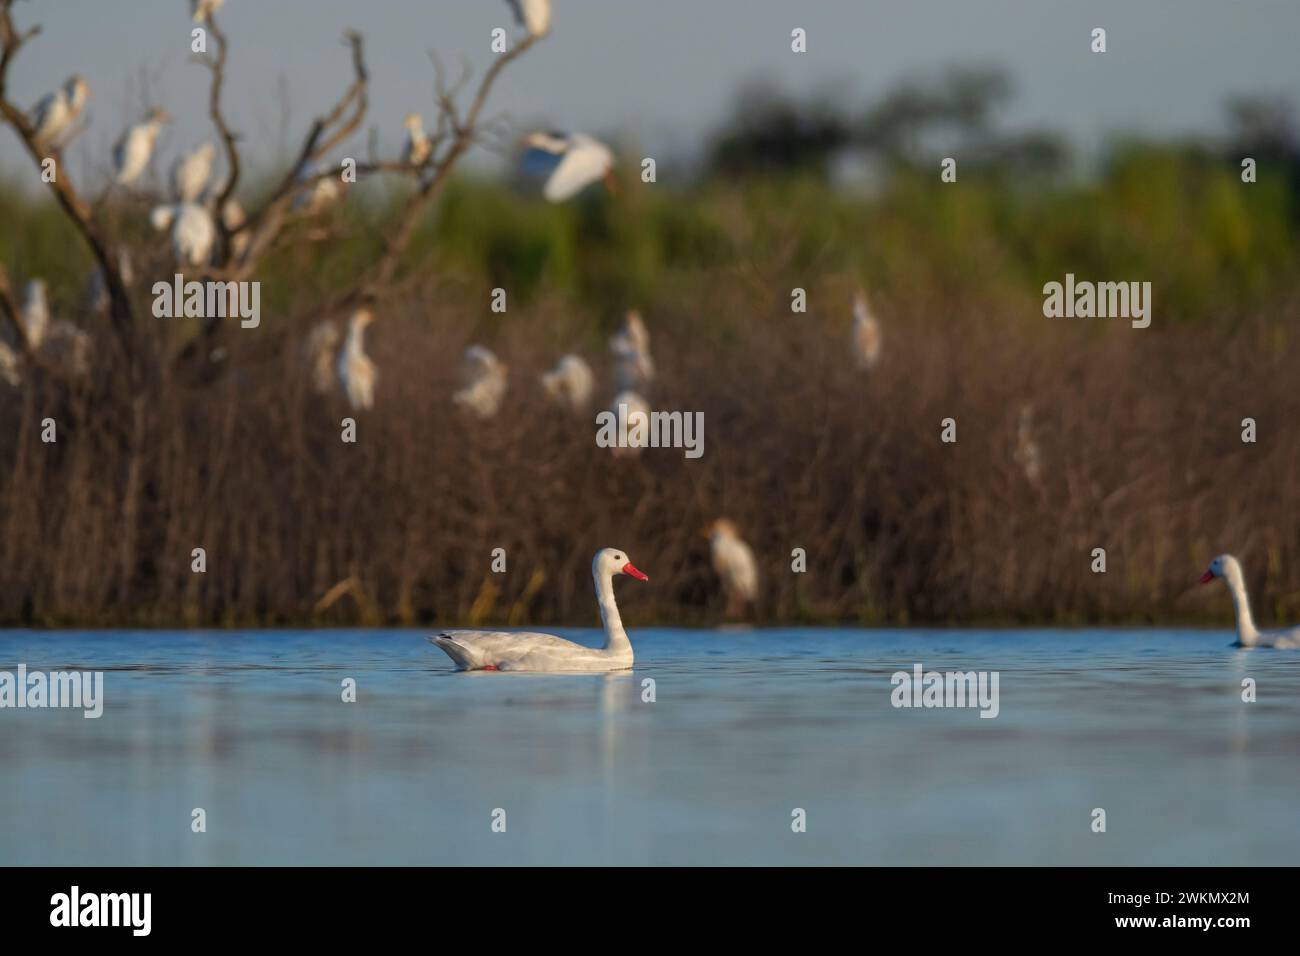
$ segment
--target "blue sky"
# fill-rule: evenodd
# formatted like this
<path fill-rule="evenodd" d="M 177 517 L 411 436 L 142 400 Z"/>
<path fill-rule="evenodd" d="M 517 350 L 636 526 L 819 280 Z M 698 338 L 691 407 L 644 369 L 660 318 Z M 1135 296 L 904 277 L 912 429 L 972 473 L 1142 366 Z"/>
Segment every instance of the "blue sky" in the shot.
<path fill-rule="evenodd" d="M 827 92 L 848 104 L 863 105 L 905 76 L 922 76 L 954 62 L 1002 64 L 1017 81 L 1018 95 L 1006 118 L 1011 125 L 1044 124 L 1065 131 L 1087 152 L 1112 132 L 1139 130 L 1153 133 L 1214 132 L 1222 127 L 1222 103 L 1232 93 L 1264 91 L 1300 98 L 1300 3 L 1295 0 L 920 0 L 887 3 L 868 0 L 557 0 L 553 34 L 503 78 L 492 105 L 521 126 L 535 124 L 621 135 L 649 154 L 670 158 L 697 155 L 705 132 L 725 118 L 739 86 L 760 77 L 796 92 Z M 385 145 L 396 146 L 403 114 L 412 109 L 432 115 L 431 49 L 452 65 L 464 58 L 479 71 L 490 60 L 489 33 L 493 26 L 512 26 L 504 0 L 227 0 L 220 19 L 233 39 L 228 109 L 255 165 L 263 166 L 296 143 L 314 114 L 329 104 L 349 79 L 347 53 L 338 39 L 346 26 L 365 32 L 373 81 L 370 118 Z M 26 107 L 76 69 L 93 84 L 92 125 L 71 155 L 75 174 L 107 163 L 108 151 L 125 122 L 155 100 L 179 118 L 159 148 L 163 163 L 211 134 L 203 106 L 207 72 L 190 60 L 188 0 L 35 0 L 16 4 L 20 25 L 41 22 L 45 32 L 21 54 L 12 72 L 11 95 Z M 10 178 L 29 173 L 11 132 L 0 129 L 0 169 Z M 1089 53 L 1089 32 L 1096 25 L 1108 30 L 1109 53 Z M 796 25 L 809 31 L 809 53 L 790 53 L 789 33 Z"/>

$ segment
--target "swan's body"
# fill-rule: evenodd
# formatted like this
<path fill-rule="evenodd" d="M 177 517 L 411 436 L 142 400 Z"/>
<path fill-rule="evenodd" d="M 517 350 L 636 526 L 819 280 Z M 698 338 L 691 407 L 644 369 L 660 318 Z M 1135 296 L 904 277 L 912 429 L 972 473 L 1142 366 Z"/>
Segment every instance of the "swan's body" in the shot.
<path fill-rule="evenodd" d="M 1285 630 L 1260 631 L 1255 626 L 1240 564 L 1234 556 L 1225 554 L 1216 557 L 1200 580 L 1203 585 L 1217 578 L 1223 578 L 1232 597 L 1236 615 L 1239 647 L 1270 647 L 1282 649 L 1300 649 L 1300 628 Z"/>
<path fill-rule="evenodd" d="M 213 162 L 216 154 L 216 147 L 210 143 L 204 143 L 178 158 L 172 167 L 171 176 L 173 191 L 178 202 L 196 202 L 203 193 L 209 179 Z"/>
<path fill-rule="evenodd" d="M 403 162 L 409 165 L 418 166 L 423 165 L 428 159 L 432 152 L 432 145 L 424 129 L 421 116 L 416 113 L 410 113 L 404 118 L 405 137 L 402 155 Z"/>
<path fill-rule="evenodd" d="M 747 605 L 751 604 L 757 599 L 759 583 L 757 565 L 752 549 L 740 536 L 736 527 L 732 522 L 724 518 L 714 522 L 710 530 L 710 546 L 713 566 L 721 581 L 727 596 L 727 617 L 742 617 Z"/>
<path fill-rule="evenodd" d="M 507 367 L 486 347 L 474 344 L 464 352 L 461 371 L 463 387 L 453 395 L 454 403 L 466 409 L 480 419 L 486 420 L 496 416 L 507 389 Z"/>
<path fill-rule="evenodd" d="M 634 658 L 632 645 L 623 627 L 615 599 L 612 580 L 615 575 L 626 574 L 644 581 L 648 577 L 632 565 L 622 551 L 605 547 L 592 560 L 592 573 L 605 635 L 605 642 L 601 648 L 591 648 L 549 634 L 476 631 L 445 631 L 429 640 L 448 654 L 460 670 L 484 670 L 556 673 L 601 673 L 632 668 Z"/>
<path fill-rule="evenodd" d="M 62 135 L 80 114 L 90 94 L 90 86 L 79 76 L 74 75 L 65 82 L 64 86 L 42 98 L 32 110 L 29 118 L 34 129 L 36 143 L 41 146 L 51 145 Z"/>
<path fill-rule="evenodd" d="M 525 26 L 529 34 L 534 37 L 541 37 L 549 31 L 552 13 L 551 0 L 507 0 L 514 12 L 519 24 Z"/>
<path fill-rule="evenodd" d="M 868 371 L 876 367 L 879 362 L 882 350 L 882 333 L 879 321 L 872 312 L 864 293 L 860 291 L 855 294 L 853 301 L 853 320 L 850 343 L 851 350 L 858 368 L 864 371 Z"/>
<path fill-rule="evenodd" d="M 119 185 L 130 185 L 144 172 L 152 155 L 163 124 L 171 121 L 170 116 L 163 110 L 155 108 L 144 121 L 130 128 L 117 143 L 114 150 L 115 180 Z"/>
<path fill-rule="evenodd" d="M 581 357 L 570 354 L 562 357 L 557 363 L 553 370 L 542 375 L 541 380 L 544 389 L 551 398 L 574 412 L 581 412 L 589 405 L 594 385 L 594 378 L 591 368 Z"/>
<path fill-rule="evenodd" d="M 585 134 L 554 132 L 536 132 L 527 136 L 524 141 L 527 148 L 523 160 L 524 169 L 544 175 L 543 195 L 548 201 L 557 203 L 572 198 L 588 186 L 604 178 L 612 191 L 612 178 L 613 154 L 605 145 Z"/>
<path fill-rule="evenodd" d="M 216 227 L 212 217 L 206 208 L 191 202 L 155 206 L 151 213 L 151 224 L 160 231 L 170 228 L 174 256 L 179 264 L 200 266 L 208 264 L 216 237 Z"/>
<path fill-rule="evenodd" d="M 364 329 L 375 320 L 373 313 L 368 309 L 361 309 L 352 316 L 346 341 L 338 358 L 337 373 L 348 401 L 354 409 L 367 410 L 373 407 L 375 382 L 377 377 L 376 364 L 364 353 Z"/>

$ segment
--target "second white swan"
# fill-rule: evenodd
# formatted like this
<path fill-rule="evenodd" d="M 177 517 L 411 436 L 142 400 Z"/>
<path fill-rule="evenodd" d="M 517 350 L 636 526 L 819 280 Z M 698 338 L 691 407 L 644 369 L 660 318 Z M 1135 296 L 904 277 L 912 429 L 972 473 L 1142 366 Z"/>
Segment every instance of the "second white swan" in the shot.
<path fill-rule="evenodd" d="M 1277 631 L 1259 631 L 1255 626 L 1240 564 L 1233 555 L 1224 554 L 1215 557 L 1200 580 L 1200 584 L 1206 584 L 1217 578 L 1223 578 L 1232 596 L 1237 620 L 1238 642 L 1241 647 L 1271 647 L 1283 649 L 1300 649 L 1300 628 Z"/>

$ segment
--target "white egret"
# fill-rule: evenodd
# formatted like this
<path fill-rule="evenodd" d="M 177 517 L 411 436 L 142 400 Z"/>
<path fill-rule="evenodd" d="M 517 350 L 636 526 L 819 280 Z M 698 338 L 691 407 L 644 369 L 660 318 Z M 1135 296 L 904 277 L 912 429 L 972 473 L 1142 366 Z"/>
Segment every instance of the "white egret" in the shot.
<path fill-rule="evenodd" d="M 613 578 L 618 575 L 627 575 L 641 581 L 649 581 L 648 576 L 631 563 L 625 552 L 614 548 L 602 548 L 593 558 L 591 567 L 605 638 L 602 648 L 591 648 L 545 633 L 472 631 L 457 630 L 443 631 L 428 640 L 447 654 L 459 670 L 540 672 L 545 673 L 599 673 L 631 669 L 634 659 L 633 648 L 621 621 L 614 594 Z"/>
<path fill-rule="evenodd" d="M 552 7 L 551 0 L 507 0 L 512 9 L 519 24 L 526 27 L 529 34 L 534 37 L 542 37 L 549 31 L 552 13 Z"/>
<path fill-rule="evenodd" d="M 603 144 L 588 135 L 557 132 L 534 132 L 524 138 L 525 151 L 521 164 L 526 172 L 544 177 L 543 195 L 550 202 L 562 202 L 571 198 L 593 183 L 603 178 L 610 192 L 616 191 L 612 170 L 614 160 L 612 152 Z"/>
<path fill-rule="evenodd" d="M 158 205 L 151 211 L 150 220 L 155 229 L 161 231 L 170 228 L 174 256 L 179 264 L 200 266 L 208 264 L 216 237 L 216 227 L 210 212 L 202 206 L 191 202 Z"/>
<path fill-rule="evenodd" d="M 432 144 L 424 129 L 421 116 L 417 113 L 407 113 L 403 123 L 406 132 L 402 154 L 402 160 L 405 164 L 415 166 L 423 165 L 428 159 L 432 152 Z"/>
<path fill-rule="evenodd" d="M 373 407 L 375 382 L 377 377 L 377 367 L 364 351 L 364 331 L 376 318 L 369 308 L 361 308 L 350 319 L 347 337 L 343 348 L 338 355 L 337 374 L 349 403 L 357 410 L 368 410 Z"/>
<path fill-rule="evenodd" d="M 628 445 L 615 445 L 610 449 L 614 457 L 638 457 L 650 441 L 650 406 L 644 397 L 632 390 L 623 390 L 614 398 L 609 409 L 615 419 L 618 436 L 628 436 L 629 441 Z"/>
<path fill-rule="evenodd" d="M 171 172 L 171 183 L 176 202 L 196 202 L 203 193 L 209 179 L 217 148 L 211 143 L 204 143 L 189 152 L 183 154 L 174 162 Z"/>
<path fill-rule="evenodd" d="M 142 174 L 148 165 L 163 125 L 171 122 L 171 117 L 164 109 L 154 107 L 142 122 L 131 127 L 119 140 L 114 149 L 115 181 L 121 185 L 130 185 Z"/>
<path fill-rule="evenodd" d="M 496 416 L 507 389 L 507 368 L 486 346 L 472 345 L 463 354 L 461 372 L 463 387 L 453 395 L 454 403 L 466 409 L 479 418 L 485 420 Z"/>
<path fill-rule="evenodd" d="M 655 376 L 655 367 L 650 351 L 650 336 L 638 310 L 629 310 L 625 317 L 623 327 L 610 338 L 609 350 L 613 358 L 615 387 L 619 390 L 636 390 L 646 388 Z"/>
<path fill-rule="evenodd" d="M 569 354 L 560 358 L 552 370 L 542 375 L 541 380 L 544 389 L 553 400 L 576 412 L 580 412 L 588 407 L 593 390 L 594 377 L 591 369 L 587 362 L 577 355 Z"/>
<path fill-rule="evenodd" d="M 853 320 L 850 343 L 851 352 L 859 369 L 865 371 L 873 369 L 880 360 L 882 348 L 882 333 L 880 323 L 871 310 L 864 293 L 860 290 L 853 297 Z"/>
<path fill-rule="evenodd" d="M 335 371 L 335 352 L 341 338 L 341 332 L 333 320 L 324 320 L 317 324 L 309 334 L 305 348 L 305 354 L 311 370 L 313 387 L 319 394 L 329 394 L 338 382 Z"/>
<path fill-rule="evenodd" d="M 39 349 L 44 340 L 50 324 L 50 313 L 47 298 L 47 290 L 45 281 L 41 279 L 32 279 L 26 284 L 20 318 L 23 328 L 24 335 L 30 347 L 34 350 Z"/>
<path fill-rule="evenodd" d="M 339 199 L 344 190 L 342 179 L 333 174 L 316 180 L 309 188 L 300 189 L 294 200 L 292 208 L 295 213 L 308 216 L 317 214 Z M 297 179 L 304 185 L 323 172 L 319 167 L 303 170 Z"/>
<path fill-rule="evenodd" d="M 1040 483 L 1042 471 L 1041 453 L 1033 433 L 1033 407 L 1026 403 L 1020 409 L 1017 433 L 1017 442 L 1013 457 L 1020 466 L 1029 482 L 1035 485 Z"/>
<path fill-rule="evenodd" d="M 225 0 L 191 0 L 191 4 L 193 13 L 193 22 L 197 23 L 210 22 L 212 16 L 223 4 Z"/>
<path fill-rule="evenodd" d="M 734 618 L 742 616 L 747 605 L 755 602 L 758 592 L 758 569 L 752 550 L 740 536 L 735 524 L 726 518 L 719 518 L 711 524 L 709 536 L 713 567 L 723 585 L 727 598 L 727 617 Z"/>
<path fill-rule="evenodd" d="M 67 80 L 63 87 L 45 96 L 31 111 L 29 118 L 34 129 L 36 143 L 40 146 L 52 145 L 80 114 L 90 94 L 89 85 L 77 74 Z"/>

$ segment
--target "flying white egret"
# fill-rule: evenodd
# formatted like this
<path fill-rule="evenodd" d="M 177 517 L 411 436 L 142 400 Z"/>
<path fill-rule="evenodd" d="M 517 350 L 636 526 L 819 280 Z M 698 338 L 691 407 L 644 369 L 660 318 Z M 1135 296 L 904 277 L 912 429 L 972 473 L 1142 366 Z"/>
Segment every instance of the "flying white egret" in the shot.
<path fill-rule="evenodd" d="M 453 395 L 454 403 L 466 409 L 480 419 L 486 420 L 496 416 L 507 389 L 507 367 L 486 347 L 474 344 L 465 351 L 462 361 L 461 372 L 463 387 Z"/>
<path fill-rule="evenodd" d="M 333 390 L 337 381 L 335 370 L 335 351 L 341 338 L 341 332 L 333 320 L 325 320 L 318 323 L 310 332 L 304 350 L 307 361 L 311 369 L 313 387 L 318 394 L 327 394 Z"/>
<path fill-rule="evenodd" d="M 36 143 L 40 146 L 52 145 L 80 114 L 90 94 L 89 85 L 78 75 L 74 75 L 65 82 L 64 86 L 41 99 L 31 112 L 29 118 L 34 129 Z"/>
<path fill-rule="evenodd" d="M 550 202 L 562 202 L 571 198 L 593 183 L 603 178 L 610 192 L 616 191 L 612 170 L 614 159 L 612 152 L 602 143 L 585 134 L 556 132 L 534 132 L 525 137 L 522 167 L 526 172 L 544 177 L 543 195 Z"/>
<path fill-rule="evenodd" d="M 210 22 L 212 16 L 223 4 L 225 0 L 191 0 L 191 4 L 193 13 L 193 22 L 197 23 L 206 22 Z"/>
<path fill-rule="evenodd" d="M 638 457 L 645 445 L 632 443 L 643 441 L 648 444 L 650 437 L 649 433 L 651 408 L 645 398 L 633 390 L 623 390 L 615 397 L 609 410 L 614 415 L 619 436 L 627 435 L 630 442 L 626 445 L 614 445 L 611 450 L 614 457 Z"/>
<path fill-rule="evenodd" d="M 407 113 L 403 123 L 406 132 L 402 154 L 402 161 L 408 165 L 419 166 L 424 164 L 432 153 L 432 145 L 424 129 L 421 116 L 417 113 Z"/>
<path fill-rule="evenodd" d="M 176 202 L 196 202 L 203 193 L 209 179 L 217 148 L 211 143 L 204 143 L 189 152 L 183 154 L 174 162 L 171 172 L 171 183 Z"/>
<path fill-rule="evenodd" d="M 361 308 L 350 319 L 347 337 L 343 348 L 338 355 L 337 374 L 349 403 L 357 410 L 369 410 L 374 406 L 374 388 L 377 376 L 377 366 L 364 352 L 364 331 L 376 318 L 369 308 Z"/>
<path fill-rule="evenodd" d="M 1019 464 L 1030 483 L 1036 485 L 1040 482 L 1042 471 L 1041 453 L 1033 433 L 1033 405 L 1025 404 L 1020 409 L 1017 433 L 1017 444 L 1013 456 L 1015 461 Z"/>
<path fill-rule="evenodd" d="M 859 369 L 865 371 L 873 369 L 879 363 L 882 347 L 882 333 L 880 323 L 871 310 L 864 293 L 860 290 L 853 297 L 853 321 L 850 342 L 851 352 Z"/>
<path fill-rule="evenodd" d="M 752 550 L 740 536 L 735 524 L 724 517 L 713 522 L 709 530 L 710 546 L 713 566 L 721 581 L 727 596 L 727 617 L 734 618 L 743 616 L 746 606 L 756 600 L 758 592 L 758 569 Z"/>
<path fill-rule="evenodd" d="M 150 222 L 158 232 L 170 228 L 174 256 L 178 263 L 200 266 L 208 264 L 216 237 L 216 227 L 210 212 L 202 206 L 192 202 L 158 205 L 151 211 Z"/>
<path fill-rule="evenodd" d="M 551 0 L 507 0 L 512 9 L 519 24 L 526 27 L 529 34 L 534 37 L 542 37 L 549 31 L 552 13 L 552 7 Z"/>
<path fill-rule="evenodd" d="M 614 363 L 614 378 L 616 388 L 620 390 L 634 390 L 646 388 L 655 377 L 655 369 L 653 359 L 650 353 L 650 336 L 638 310 L 629 310 L 625 317 L 623 327 L 610 338 L 609 347 Z"/>
<path fill-rule="evenodd" d="M 104 312 L 110 307 L 110 294 L 101 268 L 94 267 L 87 280 L 85 297 L 87 309 L 93 312 Z M 118 252 L 118 270 L 123 283 L 129 286 L 134 280 L 134 272 L 131 258 L 127 249 L 123 246 Z"/>
<path fill-rule="evenodd" d="M 32 279 L 26 284 L 20 317 L 25 337 L 31 349 L 39 349 L 44 340 L 50 324 L 50 313 L 47 298 L 46 282 L 41 279 Z"/>
<path fill-rule="evenodd" d="M 171 122 L 171 117 L 164 109 L 154 107 L 142 122 L 135 125 L 125 132 L 114 147 L 115 182 L 122 185 L 133 183 L 147 167 L 163 125 Z"/>
<path fill-rule="evenodd" d="M 567 354 L 560 359 L 552 370 L 542 375 L 541 380 L 544 389 L 553 400 L 576 412 L 581 412 L 588 406 L 593 390 L 594 377 L 591 369 L 587 362 L 577 355 Z"/>

